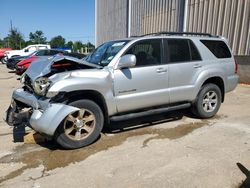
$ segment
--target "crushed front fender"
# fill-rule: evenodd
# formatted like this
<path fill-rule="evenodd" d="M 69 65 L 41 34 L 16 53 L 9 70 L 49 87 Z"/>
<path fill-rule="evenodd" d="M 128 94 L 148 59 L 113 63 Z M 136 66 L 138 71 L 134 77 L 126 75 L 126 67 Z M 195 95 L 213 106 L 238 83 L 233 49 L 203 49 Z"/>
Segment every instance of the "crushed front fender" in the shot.
<path fill-rule="evenodd" d="M 43 133 L 50 136 L 53 136 L 57 128 L 67 115 L 76 111 L 80 110 L 80 109 L 75 107 L 63 104 L 49 104 L 49 106 L 44 110 L 34 110 L 32 114 L 29 122 L 32 128 L 37 131 L 41 133 Z"/>

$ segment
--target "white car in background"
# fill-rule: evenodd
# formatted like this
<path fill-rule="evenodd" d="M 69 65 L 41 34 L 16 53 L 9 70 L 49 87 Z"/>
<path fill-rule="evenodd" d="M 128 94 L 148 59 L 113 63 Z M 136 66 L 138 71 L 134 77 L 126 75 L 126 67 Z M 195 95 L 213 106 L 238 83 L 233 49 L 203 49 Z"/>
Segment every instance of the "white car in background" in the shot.
<path fill-rule="evenodd" d="M 49 49 L 51 48 L 50 45 L 42 44 L 37 44 L 33 45 L 30 45 L 26 47 L 23 49 L 19 50 L 15 50 L 7 51 L 5 52 L 5 56 L 3 60 L 4 63 L 7 62 L 8 59 L 12 57 L 19 56 L 27 56 L 36 51 L 44 49 Z"/>

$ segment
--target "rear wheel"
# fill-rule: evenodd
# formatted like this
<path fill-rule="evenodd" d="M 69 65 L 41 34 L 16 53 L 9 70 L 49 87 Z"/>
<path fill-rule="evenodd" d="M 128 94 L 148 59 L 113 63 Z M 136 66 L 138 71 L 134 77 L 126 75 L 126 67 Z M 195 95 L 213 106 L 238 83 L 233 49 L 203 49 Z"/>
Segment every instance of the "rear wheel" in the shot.
<path fill-rule="evenodd" d="M 219 87 L 217 85 L 213 84 L 205 84 L 201 89 L 194 104 L 193 105 L 193 110 L 194 114 L 201 118 L 209 118 L 214 116 L 218 111 L 220 107 L 221 103 L 221 91 Z"/>
<path fill-rule="evenodd" d="M 78 108 L 81 110 L 68 114 L 68 115 L 63 121 L 58 128 L 56 132 L 56 141 L 63 147 L 69 149 L 73 149 L 83 147 L 88 145 L 92 143 L 98 138 L 103 127 L 103 124 L 104 120 L 102 111 L 98 105 L 94 102 L 90 100 L 79 100 L 68 104 L 70 105 Z"/>

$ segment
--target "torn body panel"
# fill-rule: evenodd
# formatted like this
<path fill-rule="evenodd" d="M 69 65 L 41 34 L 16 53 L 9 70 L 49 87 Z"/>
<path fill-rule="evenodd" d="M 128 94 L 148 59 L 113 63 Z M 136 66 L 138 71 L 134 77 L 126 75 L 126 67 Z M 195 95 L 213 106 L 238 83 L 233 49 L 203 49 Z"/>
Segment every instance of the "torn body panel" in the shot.
<path fill-rule="evenodd" d="M 37 131 L 48 135 L 53 136 L 57 128 L 65 117 L 70 113 L 80 110 L 78 108 L 63 104 L 51 104 L 46 100 L 41 100 L 33 95 L 27 92 L 22 89 L 17 89 L 13 94 L 12 99 L 13 99 L 11 104 L 7 111 L 6 121 L 10 125 L 14 125 L 27 121 L 27 122 L 33 129 Z M 25 106 L 31 108 L 31 111 L 29 111 L 23 115 L 19 112 Z M 24 116 L 26 121 L 23 120 Z"/>

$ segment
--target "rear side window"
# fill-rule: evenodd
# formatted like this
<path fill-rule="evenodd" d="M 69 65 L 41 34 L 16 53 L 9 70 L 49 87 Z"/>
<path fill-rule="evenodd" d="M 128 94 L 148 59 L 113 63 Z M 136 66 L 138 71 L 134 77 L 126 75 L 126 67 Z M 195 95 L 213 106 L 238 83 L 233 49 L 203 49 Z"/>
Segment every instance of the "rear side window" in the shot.
<path fill-rule="evenodd" d="M 218 58 L 230 58 L 231 56 L 231 54 L 227 46 L 223 41 L 213 40 L 199 40 L 217 57 Z"/>
<path fill-rule="evenodd" d="M 185 62 L 192 61 L 201 60 L 200 54 L 199 53 L 196 47 L 191 40 L 181 39 L 168 39 L 168 50 L 169 62 Z"/>

